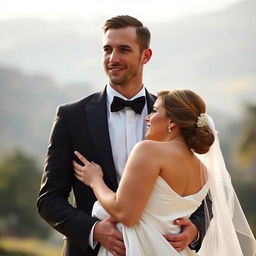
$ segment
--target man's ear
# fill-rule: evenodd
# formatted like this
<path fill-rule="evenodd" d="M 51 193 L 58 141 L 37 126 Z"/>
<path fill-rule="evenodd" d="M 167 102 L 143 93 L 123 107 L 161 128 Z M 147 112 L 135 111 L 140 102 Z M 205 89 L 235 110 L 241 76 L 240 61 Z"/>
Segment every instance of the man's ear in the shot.
<path fill-rule="evenodd" d="M 148 48 L 144 50 L 143 53 L 143 59 L 142 63 L 145 64 L 149 61 L 152 55 L 152 50 L 149 48 Z"/>

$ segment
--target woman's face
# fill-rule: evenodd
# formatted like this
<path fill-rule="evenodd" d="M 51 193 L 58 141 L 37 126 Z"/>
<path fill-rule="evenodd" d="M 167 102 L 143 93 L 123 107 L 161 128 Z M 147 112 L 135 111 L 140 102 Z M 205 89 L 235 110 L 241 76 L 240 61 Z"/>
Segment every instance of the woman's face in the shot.
<path fill-rule="evenodd" d="M 170 123 L 171 119 L 166 116 L 166 112 L 165 109 L 162 104 L 162 100 L 158 97 L 153 107 L 153 111 L 145 118 L 145 120 L 147 124 L 147 128 L 145 136 L 146 139 L 158 141 L 166 141 L 168 134 L 168 127 Z"/>

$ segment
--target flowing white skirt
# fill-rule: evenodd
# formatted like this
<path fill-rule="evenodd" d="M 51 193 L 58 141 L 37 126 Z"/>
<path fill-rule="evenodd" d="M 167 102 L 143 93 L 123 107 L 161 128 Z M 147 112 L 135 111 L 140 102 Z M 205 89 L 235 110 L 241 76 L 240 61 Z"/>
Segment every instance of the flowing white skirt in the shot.
<path fill-rule="evenodd" d="M 176 192 L 171 189 L 164 179 L 159 176 L 155 184 L 145 209 L 138 223 L 131 227 L 127 227 L 120 223 L 117 226 L 122 233 L 126 249 L 126 256 L 188 256 L 199 255 L 188 248 L 187 248 L 181 252 L 177 252 L 167 241 L 163 236 L 163 234 L 172 233 L 179 233 L 180 227 L 173 224 L 173 220 L 182 217 L 189 217 L 200 205 L 207 192 L 207 186 L 204 187 L 196 194 L 184 197 L 179 196 Z M 108 213 L 103 208 L 98 201 L 94 205 L 92 214 L 100 219 L 107 217 Z M 101 246 L 98 255 L 101 256 L 111 256 L 112 254 L 106 250 L 103 246 Z"/>

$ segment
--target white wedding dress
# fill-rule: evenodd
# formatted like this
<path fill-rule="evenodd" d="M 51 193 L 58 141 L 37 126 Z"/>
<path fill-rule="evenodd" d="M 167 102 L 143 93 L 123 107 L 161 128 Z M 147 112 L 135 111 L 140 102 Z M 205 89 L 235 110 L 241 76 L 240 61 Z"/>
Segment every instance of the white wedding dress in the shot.
<path fill-rule="evenodd" d="M 194 194 L 188 196 L 182 197 L 175 192 L 171 188 L 161 176 L 159 176 L 154 185 L 148 201 L 143 213 L 138 223 L 131 227 L 127 227 L 120 223 L 118 223 L 118 229 L 122 232 L 126 250 L 126 256 L 181 256 L 179 255 L 188 256 L 199 255 L 188 248 L 178 253 L 166 240 L 163 236 L 163 234 L 172 233 L 180 233 L 180 227 L 172 223 L 173 220 L 182 217 L 189 217 L 200 205 L 202 201 L 206 196 L 208 191 L 208 184 L 204 185 L 200 191 Z M 103 208 L 98 201 L 94 205 L 92 215 L 102 219 L 110 215 L 103 209 Z M 100 256 L 111 256 L 112 254 L 106 250 L 102 245 L 98 254 Z"/>

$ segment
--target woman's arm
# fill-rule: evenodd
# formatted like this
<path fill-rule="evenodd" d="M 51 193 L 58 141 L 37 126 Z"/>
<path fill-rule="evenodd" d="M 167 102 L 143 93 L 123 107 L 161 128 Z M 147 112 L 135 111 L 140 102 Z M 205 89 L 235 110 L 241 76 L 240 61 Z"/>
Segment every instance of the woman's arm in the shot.
<path fill-rule="evenodd" d="M 78 153 L 75 153 L 78 157 L 86 166 L 82 166 L 74 162 L 75 174 L 78 179 L 91 187 L 99 201 L 108 213 L 120 222 L 127 226 L 132 226 L 138 221 L 144 209 L 153 186 L 160 172 L 160 168 L 156 161 L 158 152 L 153 141 L 142 141 L 135 146 L 130 155 L 126 164 L 118 189 L 115 193 L 107 187 L 103 179 L 103 175 L 100 166 L 94 163 L 91 163 Z"/>

